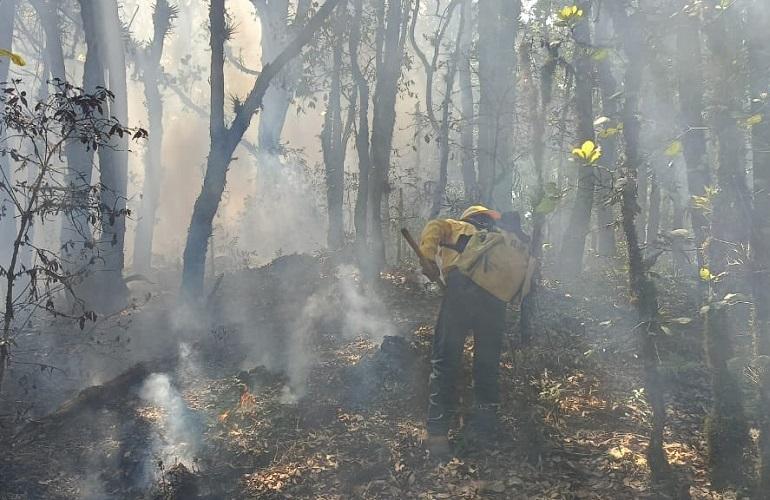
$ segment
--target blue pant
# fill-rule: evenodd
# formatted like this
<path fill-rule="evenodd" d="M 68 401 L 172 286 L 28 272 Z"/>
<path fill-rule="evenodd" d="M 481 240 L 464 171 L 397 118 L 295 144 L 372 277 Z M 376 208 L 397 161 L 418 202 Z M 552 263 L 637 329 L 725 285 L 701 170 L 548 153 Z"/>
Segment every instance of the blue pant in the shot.
<path fill-rule="evenodd" d="M 449 273 L 446 288 L 434 334 L 432 353 L 432 370 L 430 378 L 427 430 L 430 435 L 445 435 L 448 431 L 457 401 L 457 377 L 461 367 L 464 342 L 469 331 L 473 332 L 474 340 L 473 375 L 476 415 L 478 422 L 483 426 L 485 421 L 494 421 L 496 408 L 499 404 L 499 367 L 505 319 L 506 304 L 477 285 L 457 270 Z"/>

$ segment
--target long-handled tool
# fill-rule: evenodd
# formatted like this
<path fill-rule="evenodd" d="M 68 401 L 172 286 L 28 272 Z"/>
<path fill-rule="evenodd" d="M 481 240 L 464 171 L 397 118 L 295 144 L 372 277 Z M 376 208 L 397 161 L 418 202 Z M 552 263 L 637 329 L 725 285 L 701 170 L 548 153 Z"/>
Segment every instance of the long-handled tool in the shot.
<path fill-rule="evenodd" d="M 425 258 L 419 247 L 418 243 L 416 241 L 412 236 L 408 229 L 402 227 L 401 233 L 404 238 L 420 260 L 422 262 Z M 439 276 L 439 278 L 435 282 L 442 290 L 446 289 L 446 285 Z"/>

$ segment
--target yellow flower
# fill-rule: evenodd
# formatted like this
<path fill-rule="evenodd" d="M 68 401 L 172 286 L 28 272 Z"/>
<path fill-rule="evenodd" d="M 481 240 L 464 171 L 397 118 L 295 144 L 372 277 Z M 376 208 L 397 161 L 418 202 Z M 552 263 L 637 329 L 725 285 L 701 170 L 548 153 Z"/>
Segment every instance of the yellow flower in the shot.
<path fill-rule="evenodd" d="M 710 281 L 714 279 L 714 277 L 715 277 L 707 267 L 704 267 L 700 269 L 699 274 L 700 279 L 704 281 Z"/>
<path fill-rule="evenodd" d="M 570 22 L 575 22 L 580 19 L 583 15 L 583 10 L 575 5 L 570 6 L 566 6 L 559 11 L 557 15 L 561 21 L 569 23 Z"/>
<path fill-rule="evenodd" d="M 13 63 L 19 66 L 25 66 L 26 62 L 20 55 L 5 49 L 0 49 L 0 57 L 6 57 L 10 59 Z"/>
<path fill-rule="evenodd" d="M 589 140 L 583 143 L 581 147 L 573 149 L 572 155 L 579 159 L 584 160 L 587 165 L 594 165 L 602 156 L 601 148 L 596 145 L 593 141 Z"/>

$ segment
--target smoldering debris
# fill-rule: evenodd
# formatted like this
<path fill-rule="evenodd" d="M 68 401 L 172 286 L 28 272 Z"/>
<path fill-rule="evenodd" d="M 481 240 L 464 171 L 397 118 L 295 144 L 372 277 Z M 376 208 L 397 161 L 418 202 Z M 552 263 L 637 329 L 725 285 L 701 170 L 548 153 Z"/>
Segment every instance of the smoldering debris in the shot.
<path fill-rule="evenodd" d="M 347 385 L 350 389 L 347 398 L 347 404 L 352 407 L 366 407 L 374 401 L 383 400 L 384 392 L 406 394 L 422 402 L 430 367 L 429 362 L 425 355 L 404 337 L 386 336 L 377 351 L 364 357 L 348 369 L 346 375 Z"/>

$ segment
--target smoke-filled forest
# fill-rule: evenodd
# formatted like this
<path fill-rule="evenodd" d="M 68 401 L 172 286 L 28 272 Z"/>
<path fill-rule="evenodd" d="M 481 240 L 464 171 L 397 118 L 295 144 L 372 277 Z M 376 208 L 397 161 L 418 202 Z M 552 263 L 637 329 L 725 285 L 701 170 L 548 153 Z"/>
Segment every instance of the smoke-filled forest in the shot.
<path fill-rule="evenodd" d="M 0 0 L 0 499 L 146 499 L 305 498 L 770 499 L 770 2 L 755 0 Z"/>

